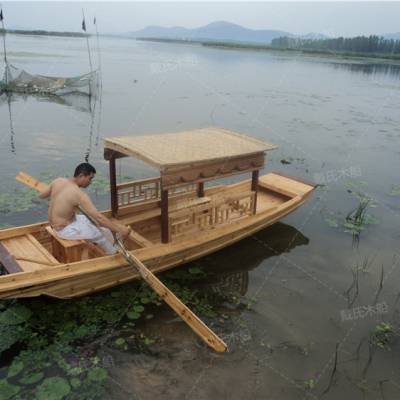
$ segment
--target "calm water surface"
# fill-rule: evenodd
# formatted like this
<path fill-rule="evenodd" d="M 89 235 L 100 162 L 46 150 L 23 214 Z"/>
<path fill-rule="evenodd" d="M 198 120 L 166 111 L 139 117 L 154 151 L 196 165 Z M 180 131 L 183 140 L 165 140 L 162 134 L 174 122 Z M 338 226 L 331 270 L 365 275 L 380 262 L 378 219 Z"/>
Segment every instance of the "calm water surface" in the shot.
<path fill-rule="evenodd" d="M 201 265 L 210 275 L 202 284 L 220 290 L 234 286 L 252 305 L 247 308 L 218 305 L 227 317 L 208 321 L 228 342 L 231 351 L 225 355 L 215 355 L 201 345 L 187 327 L 166 310 L 143 326 L 150 336 L 158 337 L 158 357 L 109 349 L 115 363 L 109 369 L 108 398 L 217 399 L 400 399 L 399 316 L 398 302 L 400 275 L 399 243 L 400 202 L 400 67 L 363 63 L 356 61 L 255 52 L 221 50 L 196 46 L 139 42 L 131 40 L 102 38 L 100 42 L 103 85 L 102 99 L 90 104 L 86 98 L 48 99 L 29 96 L 2 97 L 0 105 L 0 162 L 1 194 L 12 193 L 18 188 L 13 177 L 21 169 L 35 176 L 71 174 L 76 164 L 87 159 L 106 177 L 107 165 L 103 159 L 102 138 L 114 135 L 167 132 L 214 125 L 241 131 L 277 144 L 279 149 L 270 153 L 266 171 L 277 170 L 322 183 L 308 203 L 280 223 L 201 261 Z M 87 52 L 83 39 L 7 35 L 10 62 L 33 73 L 57 76 L 79 75 L 88 72 Z M 367 208 L 377 223 L 366 226 L 357 241 L 343 226 L 346 215 L 358 205 L 356 191 L 373 198 L 374 207 Z M 26 211 L 3 212 L 0 216 L 1 225 L 15 225 L 43 220 L 46 216 L 45 207 L 38 205 Z M 381 321 L 391 323 L 390 349 L 367 345 L 370 334 Z M 122 160 L 118 176 L 154 177 L 155 171 L 138 162 Z M 99 207 L 108 207 L 108 196 L 94 196 Z M 357 285 L 352 281 L 358 266 Z M 98 62 L 98 53 L 93 51 L 92 57 Z"/>

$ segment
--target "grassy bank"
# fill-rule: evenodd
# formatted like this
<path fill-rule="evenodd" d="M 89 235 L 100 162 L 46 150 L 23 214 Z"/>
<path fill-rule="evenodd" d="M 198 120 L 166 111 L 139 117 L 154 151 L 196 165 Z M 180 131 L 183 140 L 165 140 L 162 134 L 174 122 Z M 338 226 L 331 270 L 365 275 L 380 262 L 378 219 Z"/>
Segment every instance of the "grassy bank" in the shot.
<path fill-rule="evenodd" d="M 336 52 L 324 50 L 283 48 L 267 45 L 247 43 L 216 41 L 192 40 L 158 38 L 137 38 L 137 40 L 186 44 L 199 44 L 203 46 L 226 49 L 239 50 L 264 51 L 285 53 L 292 54 L 298 54 L 335 57 L 344 58 L 360 58 L 365 59 L 370 58 L 378 60 L 383 60 L 400 61 L 400 55 L 374 53 L 362 52 L 342 52 L 338 51 Z"/>
<path fill-rule="evenodd" d="M 28 35 L 53 36 L 70 37 L 82 37 L 91 36 L 89 35 L 84 33 L 74 32 L 58 32 L 54 31 L 38 30 L 22 30 L 4 29 L 0 29 L 0 35 L 1 35 L 5 33 L 13 34 Z"/>

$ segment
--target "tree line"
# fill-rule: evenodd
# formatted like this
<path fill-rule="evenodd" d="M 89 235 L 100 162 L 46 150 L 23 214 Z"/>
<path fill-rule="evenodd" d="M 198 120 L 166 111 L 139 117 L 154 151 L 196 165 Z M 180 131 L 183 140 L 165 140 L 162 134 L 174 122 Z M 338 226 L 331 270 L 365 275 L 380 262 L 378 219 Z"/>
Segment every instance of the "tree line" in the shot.
<path fill-rule="evenodd" d="M 274 47 L 286 49 L 311 50 L 320 50 L 338 52 L 376 53 L 385 54 L 400 54 L 400 40 L 387 39 L 376 35 L 369 36 L 359 36 L 351 38 L 346 38 L 342 37 L 331 39 L 304 39 L 285 37 L 280 37 L 272 40 L 271 45 Z"/>

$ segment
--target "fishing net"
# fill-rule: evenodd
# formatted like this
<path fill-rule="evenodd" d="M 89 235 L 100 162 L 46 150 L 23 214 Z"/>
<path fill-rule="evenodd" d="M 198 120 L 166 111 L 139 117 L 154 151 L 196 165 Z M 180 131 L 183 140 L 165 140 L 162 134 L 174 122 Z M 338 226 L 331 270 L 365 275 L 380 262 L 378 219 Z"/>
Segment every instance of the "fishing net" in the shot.
<path fill-rule="evenodd" d="M 66 78 L 64 77 L 53 77 L 31 74 L 10 64 L 7 64 L 5 70 L 3 79 L 0 82 L 0 92 L 3 91 L 34 94 L 45 94 L 62 95 L 72 93 L 83 93 L 92 96 L 96 96 L 98 85 L 98 72 L 94 71 L 90 73 L 79 76 Z"/>

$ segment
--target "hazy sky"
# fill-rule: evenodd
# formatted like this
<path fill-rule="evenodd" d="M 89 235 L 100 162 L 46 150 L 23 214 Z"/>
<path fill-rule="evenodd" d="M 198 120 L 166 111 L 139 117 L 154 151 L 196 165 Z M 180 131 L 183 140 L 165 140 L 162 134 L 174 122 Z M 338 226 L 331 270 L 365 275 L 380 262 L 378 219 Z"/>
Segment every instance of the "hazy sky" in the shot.
<path fill-rule="evenodd" d="M 275 29 L 302 34 L 313 32 L 323 33 L 332 36 L 349 36 L 400 32 L 400 1 L 396 2 L 278 2 L 149 2 L 63 2 L 59 1 L 45 2 L 24 2 L 20 1 L 6 2 L 2 1 L 6 27 L 13 28 L 40 29 L 67 31 L 80 31 L 83 6 L 87 17 L 88 30 L 92 30 L 92 17 L 96 15 L 100 32 L 125 32 L 137 30 L 149 25 L 198 27 L 214 21 L 224 20 L 255 29 Z"/>

